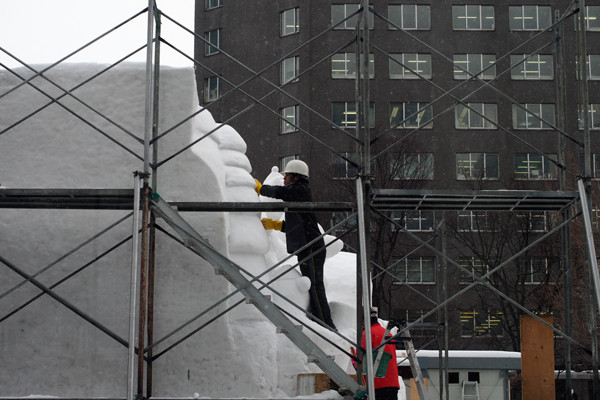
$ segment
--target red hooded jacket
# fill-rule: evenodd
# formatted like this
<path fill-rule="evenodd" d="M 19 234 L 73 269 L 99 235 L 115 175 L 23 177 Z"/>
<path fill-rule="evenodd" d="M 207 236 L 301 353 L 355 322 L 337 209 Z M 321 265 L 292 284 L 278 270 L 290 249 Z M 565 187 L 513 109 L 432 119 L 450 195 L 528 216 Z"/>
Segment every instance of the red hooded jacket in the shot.
<path fill-rule="evenodd" d="M 390 359 L 385 377 L 380 378 L 374 377 L 374 383 L 375 389 L 391 387 L 399 388 L 399 379 L 395 345 L 391 344 L 386 344 L 384 350 L 386 353 L 390 353 L 392 357 Z M 383 337 L 386 329 L 378 323 L 371 324 L 372 345 L 373 349 L 383 342 Z M 363 330 L 362 343 L 362 347 L 366 348 L 365 332 Z"/>

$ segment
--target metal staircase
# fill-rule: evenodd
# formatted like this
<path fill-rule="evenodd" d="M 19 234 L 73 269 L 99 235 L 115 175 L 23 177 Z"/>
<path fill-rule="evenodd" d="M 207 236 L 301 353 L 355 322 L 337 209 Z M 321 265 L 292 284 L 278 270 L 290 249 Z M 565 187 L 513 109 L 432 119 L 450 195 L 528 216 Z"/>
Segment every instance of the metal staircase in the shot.
<path fill-rule="evenodd" d="M 479 395 L 478 382 L 476 381 L 463 381 L 462 384 L 462 395 L 461 399 L 463 400 L 468 399 L 475 399 L 479 400 L 480 399 Z"/>
<path fill-rule="evenodd" d="M 241 274 L 239 266 L 218 252 L 164 200 L 156 193 L 151 199 L 151 206 L 154 213 L 160 217 L 180 235 L 186 245 L 192 248 L 214 267 L 216 271 L 236 287 L 246 297 L 248 302 L 252 304 L 268 318 L 276 327 L 278 332 L 285 334 L 295 345 L 307 355 L 309 362 L 315 362 L 340 388 L 340 393 L 349 392 L 356 394 L 365 390 L 313 342 L 270 301 L 270 297 L 264 295 L 247 279 Z"/>

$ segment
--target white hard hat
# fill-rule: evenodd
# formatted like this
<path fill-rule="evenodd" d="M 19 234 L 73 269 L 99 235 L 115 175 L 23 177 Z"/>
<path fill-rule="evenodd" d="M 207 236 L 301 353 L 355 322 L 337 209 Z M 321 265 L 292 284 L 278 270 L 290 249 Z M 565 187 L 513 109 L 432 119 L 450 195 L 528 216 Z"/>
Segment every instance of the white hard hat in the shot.
<path fill-rule="evenodd" d="M 306 177 L 309 177 L 309 171 L 308 167 L 306 163 L 300 160 L 292 160 L 287 163 L 287 164 L 285 168 L 284 173 L 292 173 L 302 175 Z"/>

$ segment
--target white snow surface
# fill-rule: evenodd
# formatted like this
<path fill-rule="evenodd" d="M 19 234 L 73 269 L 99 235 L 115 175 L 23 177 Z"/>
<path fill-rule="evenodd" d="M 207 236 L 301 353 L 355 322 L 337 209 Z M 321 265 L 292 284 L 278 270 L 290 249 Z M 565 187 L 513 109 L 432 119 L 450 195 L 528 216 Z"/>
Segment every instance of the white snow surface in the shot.
<path fill-rule="evenodd" d="M 80 88 L 75 87 L 107 66 L 96 64 L 66 64 L 34 77 L 31 70 L 0 71 L 0 148 L 0 182 L 6 188 L 133 188 L 133 172 L 142 170 L 145 88 L 145 69 L 143 64 L 124 64 L 105 73 Z M 156 246 L 154 340 L 165 339 L 154 348 L 153 378 L 154 396 L 213 398 L 286 398 L 296 396 L 297 374 L 321 371 L 251 305 L 243 303 L 211 323 L 207 321 L 242 299 L 239 295 L 221 302 L 205 315 L 201 313 L 235 289 L 208 264 L 162 231 L 158 231 Z M 131 219 L 128 211 L 88 210 L 42 210 L 4 209 L 0 221 L 0 253 L 11 263 L 40 282 L 125 342 L 128 338 L 131 255 Z M 60 397 L 108 397 L 125 395 L 127 382 L 127 348 L 46 294 L 0 324 L 1 396 L 23 397 L 36 393 Z M 257 197 L 243 137 L 247 134 L 226 125 L 158 168 L 156 191 L 167 201 L 271 201 Z M 269 280 L 287 270 L 296 260 L 288 260 L 271 272 L 266 269 L 287 257 L 282 233 L 263 230 L 259 213 L 183 213 L 185 217 L 214 247 L 253 275 L 266 274 L 262 279 Z M 162 68 L 160 75 L 160 134 L 196 112 L 200 113 L 159 140 L 159 160 L 165 159 L 219 126 L 208 111 L 199 109 L 193 69 Z M 341 334 L 354 341 L 356 336 L 355 301 L 355 255 L 340 251 L 343 245 L 339 240 L 328 248 L 325 269 L 325 283 L 333 318 Z M 273 284 L 273 289 L 302 307 L 307 307 L 309 281 L 293 268 Z M 10 312 L 41 292 L 27 282 L 0 298 L 0 309 Z M 307 319 L 303 313 L 272 292 L 274 301 L 347 351 L 352 345 Z M 352 373 L 349 357 L 305 328 L 304 332 L 344 369 Z M 5 267 L 0 290 L 3 294 L 23 282 L 23 278 Z M 268 177 L 256 177 L 266 183 L 281 184 L 281 176 L 275 168 Z M 342 396 L 331 391 L 301 398 L 338 399 Z M 114 222 L 115 227 L 86 242 Z M 177 238 L 161 219 L 157 224 Z M 63 96 L 62 89 L 71 90 L 75 97 Z M 191 319 L 192 323 L 179 331 L 173 331 Z M 269 217 L 280 219 L 282 213 L 270 213 Z M 191 337 L 177 344 L 187 334 Z"/>

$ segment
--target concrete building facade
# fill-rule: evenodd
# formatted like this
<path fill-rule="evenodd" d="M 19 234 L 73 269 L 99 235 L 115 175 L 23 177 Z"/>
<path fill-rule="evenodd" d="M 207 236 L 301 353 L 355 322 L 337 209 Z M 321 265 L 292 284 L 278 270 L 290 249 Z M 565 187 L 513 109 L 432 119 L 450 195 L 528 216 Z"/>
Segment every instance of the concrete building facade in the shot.
<path fill-rule="evenodd" d="M 580 114 L 581 95 L 578 74 L 577 8 L 567 0 L 477 1 L 440 2 L 421 0 L 406 2 L 390 0 L 373 2 L 370 10 L 364 13 L 369 20 L 369 49 L 370 123 L 374 184 L 393 187 L 450 190 L 574 190 L 576 176 L 581 173 L 583 132 Z M 196 75 L 200 102 L 219 120 L 247 133 L 248 153 L 256 178 L 266 177 L 273 165 L 282 166 L 291 158 L 304 159 L 311 168 L 311 183 L 316 201 L 348 200 L 356 170 L 351 162 L 363 144 L 357 131 L 356 94 L 357 15 L 362 14 L 359 0 L 321 2 L 296 0 L 239 2 L 224 0 L 196 0 Z M 374 295 L 384 317 L 402 317 L 410 321 L 425 312 L 440 292 L 439 260 L 412 242 L 408 235 L 403 237 L 383 265 L 404 275 L 384 278 Z M 475 292 L 450 307 L 451 348 L 515 350 L 517 339 L 504 331 L 502 311 L 471 311 L 483 294 Z M 589 94 L 589 128 L 593 139 L 600 123 L 600 0 L 586 2 L 586 66 Z M 517 280 L 525 292 L 553 279 L 556 253 L 547 256 L 532 253 L 517 270 L 529 270 Z M 485 256 L 459 238 L 448 245 L 448 254 L 476 275 L 491 267 Z M 422 212 L 390 217 L 416 236 L 431 238 L 443 214 Z M 512 216 L 526 225 L 531 238 L 548 231 L 558 216 L 542 213 Z M 455 221 L 455 237 L 464 231 L 492 232 L 497 230 L 481 228 L 483 215 L 459 214 L 444 218 Z M 600 143 L 591 141 L 592 162 L 591 179 L 598 178 Z M 456 271 L 448 274 L 448 284 L 458 289 L 464 286 L 465 271 Z M 417 288 L 419 297 L 397 288 L 406 282 Z M 556 296 L 557 285 L 543 289 L 547 296 Z M 542 299 L 531 307 L 545 313 Z M 565 183 L 562 189 L 558 177 L 564 168 Z M 329 217 L 320 215 L 322 225 L 330 226 Z M 559 148 L 564 150 L 565 161 L 559 160 Z M 504 257 L 516 249 L 502 249 Z M 341 220 L 333 215 L 332 223 Z"/>

